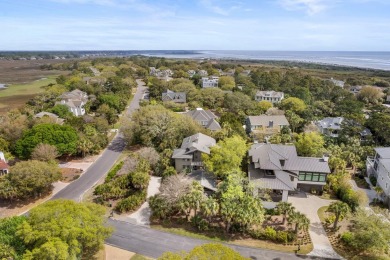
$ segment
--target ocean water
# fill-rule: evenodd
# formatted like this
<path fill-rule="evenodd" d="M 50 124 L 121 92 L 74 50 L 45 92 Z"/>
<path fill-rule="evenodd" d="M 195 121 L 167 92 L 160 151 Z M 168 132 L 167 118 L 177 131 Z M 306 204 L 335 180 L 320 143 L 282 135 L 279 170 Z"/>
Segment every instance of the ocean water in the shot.
<path fill-rule="evenodd" d="M 210 58 L 221 59 L 232 59 L 255 60 L 266 60 L 289 61 L 294 61 L 314 63 L 346 66 L 362 68 L 366 68 L 384 70 L 390 70 L 390 52 L 363 52 L 329 51 L 233 51 L 235 50 L 227 51 L 218 51 L 213 50 L 209 51 L 165 51 L 144 53 L 149 56 L 160 56 L 170 58 L 183 58 L 206 59 Z"/>

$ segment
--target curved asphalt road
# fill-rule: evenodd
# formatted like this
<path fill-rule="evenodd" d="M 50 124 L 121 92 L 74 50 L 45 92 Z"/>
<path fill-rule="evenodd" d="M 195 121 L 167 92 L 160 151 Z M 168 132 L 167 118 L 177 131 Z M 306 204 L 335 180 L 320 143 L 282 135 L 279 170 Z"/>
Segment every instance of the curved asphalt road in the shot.
<path fill-rule="evenodd" d="M 156 258 L 166 251 L 172 251 L 176 252 L 184 250 L 189 251 L 195 246 L 211 242 L 209 241 L 194 239 L 151 229 L 147 227 L 109 219 L 107 223 L 115 229 L 114 233 L 106 242 L 111 245 L 137 253 L 147 256 Z M 88 169 L 80 178 L 70 184 L 55 195 L 52 199 L 69 199 L 77 201 L 81 201 L 83 194 L 94 186 L 111 168 L 119 157 L 125 146 L 125 143 L 121 134 L 119 133 L 110 144 L 100 157 Z M 284 259 L 308 259 L 311 257 L 305 256 L 297 256 L 293 254 L 240 246 L 228 245 L 238 251 L 243 255 L 255 259 Z M 131 102 L 126 115 L 130 116 L 135 110 L 139 108 L 139 102 L 146 88 L 141 80 L 137 80 L 138 86 L 137 91 Z"/>

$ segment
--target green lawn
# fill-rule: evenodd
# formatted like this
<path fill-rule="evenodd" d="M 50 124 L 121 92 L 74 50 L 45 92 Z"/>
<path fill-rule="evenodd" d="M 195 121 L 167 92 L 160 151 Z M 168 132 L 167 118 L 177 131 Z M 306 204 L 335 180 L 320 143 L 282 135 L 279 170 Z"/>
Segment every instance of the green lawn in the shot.
<path fill-rule="evenodd" d="M 33 95 L 44 91 L 41 87 L 45 86 L 52 83 L 56 83 L 56 80 L 55 80 L 57 76 L 50 76 L 46 78 L 34 81 L 30 83 L 25 84 L 21 84 L 9 85 L 7 89 L 1 90 L 0 91 L 0 98 L 3 97 L 8 97 L 18 95 Z"/>

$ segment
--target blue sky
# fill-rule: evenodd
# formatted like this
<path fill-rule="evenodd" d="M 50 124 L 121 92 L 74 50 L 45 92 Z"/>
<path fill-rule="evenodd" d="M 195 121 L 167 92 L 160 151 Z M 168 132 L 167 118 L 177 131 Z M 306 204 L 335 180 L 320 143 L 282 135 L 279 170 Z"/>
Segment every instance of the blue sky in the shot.
<path fill-rule="evenodd" d="M 0 42 L 0 50 L 157 50 L 168 49 L 191 50 L 295 50 L 390 51 L 390 0 L 235 0 L 162 0 L 158 1 L 146 0 L 0 0 L 0 26 L 2 34 Z"/>

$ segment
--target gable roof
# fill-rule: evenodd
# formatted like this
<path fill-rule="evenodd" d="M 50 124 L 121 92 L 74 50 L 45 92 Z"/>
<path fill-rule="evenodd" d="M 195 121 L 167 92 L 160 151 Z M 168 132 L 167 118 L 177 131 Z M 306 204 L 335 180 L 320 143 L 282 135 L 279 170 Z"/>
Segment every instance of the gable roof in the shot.
<path fill-rule="evenodd" d="M 203 110 L 202 108 L 198 108 L 195 110 L 189 111 L 185 113 L 185 114 L 189 116 L 194 120 L 201 124 L 201 122 L 205 122 L 206 120 L 207 124 L 205 125 L 205 129 L 206 128 L 213 131 L 220 130 L 221 128 L 220 124 L 214 119 L 217 119 L 218 118 L 214 113 L 209 110 Z"/>
<path fill-rule="evenodd" d="M 183 102 L 185 103 L 186 101 L 186 93 L 184 92 L 175 92 L 168 89 L 167 90 L 167 91 L 162 93 L 162 100 L 165 101 Z"/>
<path fill-rule="evenodd" d="M 328 117 L 316 122 L 317 125 L 324 129 L 331 129 L 336 130 L 341 129 L 341 124 L 344 119 L 343 117 Z"/>
<path fill-rule="evenodd" d="M 259 169 L 279 171 L 290 171 L 296 173 L 300 171 L 315 172 L 326 173 L 330 173 L 330 169 L 327 162 L 321 158 L 307 157 L 298 157 L 295 146 L 291 145 L 286 145 L 268 144 L 262 143 L 260 144 L 253 144 L 249 152 L 249 156 L 251 156 L 251 162 L 254 163 L 254 167 Z"/>
<path fill-rule="evenodd" d="M 197 133 L 197 134 L 184 138 L 181 146 L 180 149 L 175 149 L 173 153 L 172 158 L 176 159 L 179 158 L 188 159 L 192 158 L 192 153 L 196 151 L 201 151 L 199 152 L 210 154 L 210 147 L 214 146 L 216 144 L 216 140 L 213 138 L 208 136 L 201 133 Z"/>
<path fill-rule="evenodd" d="M 270 122 L 273 122 L 274 125 L 289 126 L 289 123 L 287 119 L 284 115 L 267 115 L 263 114 L 265 115 L 255 116 L 248 116 L 248 119 L 251 125 L 260 125 L 264 126 L 265 125 L 269 125 Z"/>
<path fill-rule="evenodd" d="M 208 123 L 205 128 L 206 128 L 212 131 L 216 131 L 221 129 L 221 127 L 219 123 L 214 119 L 211 119 Z"/>

